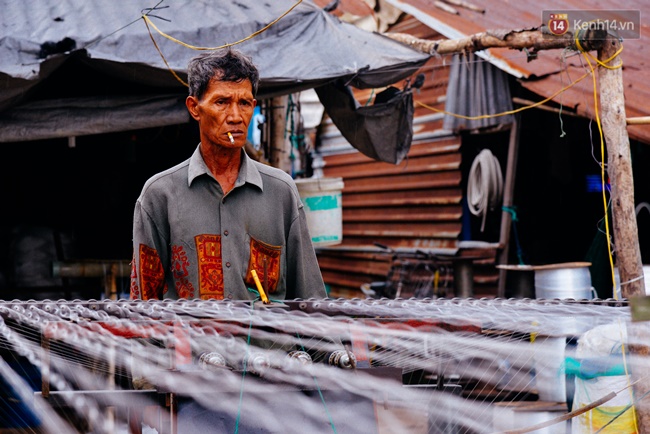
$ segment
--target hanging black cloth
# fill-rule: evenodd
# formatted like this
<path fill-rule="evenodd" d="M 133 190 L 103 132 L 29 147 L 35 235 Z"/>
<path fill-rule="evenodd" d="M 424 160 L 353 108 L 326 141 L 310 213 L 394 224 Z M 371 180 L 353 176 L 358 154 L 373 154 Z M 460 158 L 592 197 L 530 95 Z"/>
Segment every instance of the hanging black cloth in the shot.
<path fill-rule="evenodd" d="M 352 89 L 340 80 L 315 88 L 317 94 L 326 111 L 345 139 L 355 148 L 372 159 L 393 164 L 399 164 L 409 151 L 412 141 L 414 108 L 411 88 L 400 90 L 394 87 L 390 87 L 376 95 L 373 105 L 362 106 L 353 95 Z"/>

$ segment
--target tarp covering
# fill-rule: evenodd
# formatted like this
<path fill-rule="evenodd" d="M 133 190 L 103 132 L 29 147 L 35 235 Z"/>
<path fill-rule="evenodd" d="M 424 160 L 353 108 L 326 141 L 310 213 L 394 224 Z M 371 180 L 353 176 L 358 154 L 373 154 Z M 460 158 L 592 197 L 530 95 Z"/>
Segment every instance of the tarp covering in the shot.
<path fill-rule="evenodd" d="M 159 6 L 148 15 L 159 30 L 187 44 L 197 47 L 215 47 L 247 38 L 281 16 L 297 3 L 295 8 L 264 32 L 235 46 L 253 58 L 261 73 L 260 99 L 286 94 L 320 86 L 342 77 L 350 85 L 361 89 L 385 86 L 411 76 L 429 57 L 379 34 L 366 31 L 339 20 L 308 1 L 278 0 L 263 3 L 257 0 L 213 1 L 170 0 L 166 2 L 135 0 L 63 0 L 45 5 L 41 0 L 0 0 L 0 116 L 5 116 L 8 109 L 30 102 L 68 62 L 119 80 L 156 90 L 160 94 L 186 94 L 187 90 L 172 74 L 165 62 L 184 80 L 187 61 L 199 52 L 162 37 L 152 27 L 151 32 L 165 59 L 156 50 L 141 14 L 148 8 Z M 50 101 L 50 107 L 60 111 L 75 110 L 79 100 L 69 100 L 59 93 L 56 101 Z M 92 88 L 101 99 L 121 97 L 114 93 L 107 95 L 102 92 L 103 82 L 93 82 L 93 74 L 86 77 L 92 84 Z M 79 125 L 79 119 L 72 117 L 68 126 L 58 125 L 61 132 Z M 29 138 L 23 131 L 0 139 L 6 142 L 9 136 Z M 94 117 L 94 110 L 89 103 L 85 117 Z M 109 119 L 112 128 L 118 128 L 122 121 Z M 150 104 L 150 95 L 140 96 L 143 104 Z M 177 97 L 172 95 L 167 105 L 178 104 Z M 137 99 L 129 92 L 131 106 L 137 105 Z M 97 133 L 107 131 L 96 124 Z M 92 93 L 80 95 L 73 95 L 94 98 Z M 132 119 L 130 126 L 137 128 Z M 17 126 L 15 116 L 12 121 Z"/>
<path fill-rule="evenodd" d="M 350 87 L 339 81 L 316 89 L 321 102 L 327 107 L 328 114 L 341 133 L 354 147 L 365 155 L 375 160 L 395 164 L 399 164 L 407 154 L 411 145 L 413 133 L 413 120 L 414 110 L 412 92 L 408 90 L 400 90 L 392 86 L 377 95 L 372 105 L 363 106 L 356 100 Z"/>
<path fill-rule="evenodd" d="M 1 127 L 0 131 L 0 142 L 14 142 L 96 134 L 99 131 L 106 133 L 179 124 L 188 122 L 190 117 L 185 104 L 185 98 L 178 95 L 153 95 L 148 97 L 140 96 L 121 96 L 109 99 L 87 98 L 73 98 L 51 101 L 45 100 L 26 103 L 0 114 Z"/>

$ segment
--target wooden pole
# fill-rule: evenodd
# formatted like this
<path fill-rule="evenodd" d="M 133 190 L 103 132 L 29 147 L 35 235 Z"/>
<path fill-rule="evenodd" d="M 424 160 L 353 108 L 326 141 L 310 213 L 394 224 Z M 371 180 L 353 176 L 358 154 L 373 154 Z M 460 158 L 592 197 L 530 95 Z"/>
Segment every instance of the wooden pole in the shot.
<path fill-rule="evenodd" d="M 624 87 L 622 77 L 622 68 L 611 69 L 600 64 L 599 69 L 600 101 L 603 133 L 607 148 L 607 172 L 610 179 L 614 238 L 616 249 L 616 260 L 620 277 L 622 298 L 628 298 L 645 295 L 644 275 L 638 240 L 638 231 L 634 200 L 634 190 L 624 98 Z M 638 432 L 645 433 L 650 431 L 650 400 L 641 398 L 650 391 L 650 381 L 647 376 L 648 357 L 650 353 L 647 341 L 649 336 L 647 324 L 632 324 L 628 325 L 627 330 L 633 385 L 634 406 Z M 613 56 L 621 47 L 620 41 L 609 35 L 598 52 L 598 60 L 604 63 Z M 607 66 L 621 65 L 622 60 L 615 57 Z"/>
<path fill-rule="evenodd" d="M 512 207 L 514 200 L 514 195 L 515 179 L 519 147 L 519 122 L 516 117 L 511 126 L 508 149 L 506 170 L 504 187 L 503 191 L 502 208 Z M 512 214 L 504 210 L 501 217 L 500 238 L 501 251 L 498 255 L 497 261 L 499 265 L 507 264 L 509 254 L 510 236 L 510 232 L 512 225 Z M 505 288 L 507 273 L 507 269 L 500 269 L 497 294 L 500 299 L 505 297 Z"/>
<path fill-rule="evenodd" d="M 290 143 L 285 139 L 286 123 L 286 115 L 288 104 L 288 95 L 273 98 L 271 102 L 272 105 L 271 110 L 272 114 L 271 119 L 270 158 L 270 165 L 277 168 L 291 174 Z"/>
<path fill-rule="evenodd" d="M 611 61 L 607 66 L 598 66 L 601 120 L 607 149 L 607 172 L 610 180 L 614 243 L 616 247 L 616 260 L 620 277 L 622 298 L 628 298 L 645 294 L 643 267 L 640 252 L 634 198 L 634 186 L 632 173 L 629 138 L 627 133 L 622 68 L 610 68 L 622 62 L 620 57 Z M 611 58 L 621 47 L 620 41 L 612 36 L 608 36 L 598 52 L 598 58 L 602 63 Z"/>

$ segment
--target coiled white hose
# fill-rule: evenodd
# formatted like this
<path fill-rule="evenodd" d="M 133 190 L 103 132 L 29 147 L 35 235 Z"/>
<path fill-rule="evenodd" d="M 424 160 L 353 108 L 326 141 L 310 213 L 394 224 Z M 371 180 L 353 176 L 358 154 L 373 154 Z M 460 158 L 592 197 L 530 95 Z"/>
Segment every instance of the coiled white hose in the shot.
<path fill-rule="evenodd" d="M 501 168 L 498 159 L 487 149 L 483 149 L 475 158 L 470 169 L 468 180 L 467 193 L 467 199 L 470 212 L 474 215 L 482 217 L 481 231 L 483 233 L 488 210 L 492 210 L 499 206 L 501 201 L 503 189 L 503 178 Z"/>

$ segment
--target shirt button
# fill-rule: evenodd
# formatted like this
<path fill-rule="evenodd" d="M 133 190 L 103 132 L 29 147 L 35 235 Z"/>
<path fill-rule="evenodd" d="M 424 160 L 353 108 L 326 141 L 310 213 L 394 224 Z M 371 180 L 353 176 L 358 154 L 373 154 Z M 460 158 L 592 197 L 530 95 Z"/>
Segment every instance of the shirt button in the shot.
<path fill-rule="evenodd" d="M 233 297 L 233 295 L 232 294 L 228 294 L 227 297 L 228 299 L 232 299 Z"/>
<path fill-rule="evenodd" d="M 228 230 L 225 230 L 224 233 L 225 236 L 228 236 L 229 232 Z"/>
<path fill-rule="evenodd" d="M 226 262 L 226 267 L 230 268 L 231 267 L 231 263 L 230 262 Z"/>

